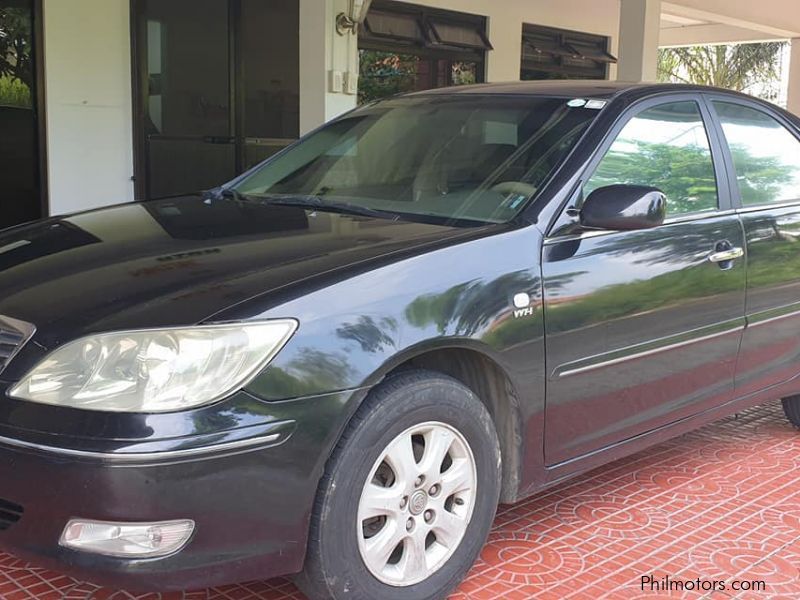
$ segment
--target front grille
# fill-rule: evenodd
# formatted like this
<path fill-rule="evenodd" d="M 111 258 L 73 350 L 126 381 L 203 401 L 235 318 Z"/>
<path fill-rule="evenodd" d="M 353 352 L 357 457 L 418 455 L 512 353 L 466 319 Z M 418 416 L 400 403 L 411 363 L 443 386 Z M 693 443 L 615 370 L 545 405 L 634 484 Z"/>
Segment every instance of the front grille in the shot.
<path fill-rule="evenodd" d="M 24 508 L 17 504 L 0 498 L 0 532 L 8 529 L 20 520 L 24 512 Z"/>
<path fill-rule="evenodd" d="M 0 315 L 0 374 L 2 372 L 13 357 L 31 337 L 36 329 L 28 323 Z"/>

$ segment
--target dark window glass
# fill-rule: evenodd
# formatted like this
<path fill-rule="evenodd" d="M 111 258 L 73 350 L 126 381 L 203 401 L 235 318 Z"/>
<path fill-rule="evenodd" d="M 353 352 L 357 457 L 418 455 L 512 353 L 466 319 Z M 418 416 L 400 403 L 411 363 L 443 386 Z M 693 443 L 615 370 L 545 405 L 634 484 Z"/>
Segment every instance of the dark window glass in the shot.
<path fill-rule="evenodd" d="M 254 138 L 299 138 L 299 13 L 297 0 L 243 0 L 242 5 L 242 39 L 244 106 L 244 136 Z"/>
<path fill-rule="evenodd" d="M 216 0 L 147 0 L 143 6 L 146 80 L 144 135 L 146 143 L 149 198 L 196 191 L 214 186 L 235 176 L 235 152 L 231 111 L 229 13 L 227 2 Z"/>
<path fill-rule="evenodd" d="M 585 33 L 524 24 L 523 29 L 521 79 L 526 80 L 559 79 L 605 79 L 607 75 L 607 64 L 616 62 L 616 58 L 608 52 L 609 38 Z"/>
<path fill-rule="evenodd" d="M 147 108 L 152 132 L 169 136 L 229 136 L 231 128 L 230 115 L 228 3 L 217 0 L 149 0 L 146 4 L 146 34 L 148 87 Z M 185 18 L 191 13 L 194 18 Z"/>
<path fill-rule="evenodd" d="M 598 111 L 569 107 L 565 99 L 548 99 L 488 97 L 461 97 L 441 99 L 411 98 L 390 99 L 362 109 L 332 123 L 257 171 L 236 187 L 243 194 L 254 196 L 262 195 L 317 196 L 325 200 L 344 202 L 374 209 L 444 220 L 461 219 L 484 222 L 504 222 L 515 216 L 536 193 L 573 147 Z"/>
<path fill-rule="evenodd" d="M 748 205 L 796 200 L 800 198 L 800 143 L 797 138 L 776 120 L 764 112 L 741 105 L 715 101 L 714 104 L 732 155 L 743 204 Z"/>
<path fill-rule="evenodd" d="M 3 199 L 0 203 L 0 229 L 39 218 L 41 214 L 38 155 L 38 120 L 34 109 L 36 94 L 36 60 L 34 44 L 34 21 L 33 2 L 29 0 L 0 0 L 0 187 Z"/>
<path fill-rule="evenodd" d="M 285 147 L 299 137 L 299 73 L 299 0 L 242 0 L 241 76 L 244 97 L 242 101 L 244 157 L 240 170 L 245 170 L 262 161 Z"/>
<path fill-rule="evenodd" d="M 144 72 L 139 78 L 144 88 L 140 137 L 143 141 L 147 199 L 211 189 L 277 152 L 299 136 L 299 0 L 137 0 L 139 63 Z"/>
<path fill-rule="evenodd" d="M 584 188 L 584 197 L 597 188 L 618 184 L 630 184 L 657 187 L 666 194 L 668 202 L 668 217 L 716 209 L 718 205 L 718 195 L 716 178 L 708 136 L 698 105 L 692 101 L 665 104 L 641 112 L 627 123 Z"/>

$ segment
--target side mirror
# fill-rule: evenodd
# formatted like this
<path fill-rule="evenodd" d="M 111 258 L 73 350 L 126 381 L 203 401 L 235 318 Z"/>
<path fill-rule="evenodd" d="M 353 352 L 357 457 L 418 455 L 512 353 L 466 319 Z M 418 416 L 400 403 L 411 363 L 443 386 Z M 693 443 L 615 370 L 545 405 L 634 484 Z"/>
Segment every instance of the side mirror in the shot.
<path fill-rule="evenodd" d="M 652 187 L 633 185 L 613 185 L 596 189 L 586 198 L 580 211 L 580 222 L 583 227 L 594 229 L 615 230 L 636 230 L 652 228 L 663 224 L 667 208 L 667 199 L 662 191 Z"/>

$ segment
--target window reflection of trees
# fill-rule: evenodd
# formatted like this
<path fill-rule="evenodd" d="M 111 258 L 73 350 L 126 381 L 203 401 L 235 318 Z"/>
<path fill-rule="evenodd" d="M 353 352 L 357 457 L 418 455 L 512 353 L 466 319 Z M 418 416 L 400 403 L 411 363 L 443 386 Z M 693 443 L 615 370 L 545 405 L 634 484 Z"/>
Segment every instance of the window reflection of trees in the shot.
<path fill-rule="evenodd" d="M 742 198 L 744 204 L 760 204 L 780 199 L 787 186 L 800 179 L 800 174 L 794 166 L 785 163 L 778 157 L 753 155 L 745 145 L 732 145 L 731 151 L 738 175 L 737 179 Z"/>
<path fill-rule="evenodd" d="M 546 281 L 546 295 L 558 300 L 548 305 L 550 333 L 571 329 L 599 321 L 620 318 L 673 305 L 740 292 L 743 285 L 742 279 L 715 267 L 705 259 L 712 249 L 712 240 L 723 239 L 730 236 L 730 228 L 710 229 L 706 223 L 673 224 L 669 230 L 652 230 L 612 233 L 601 238 L 567 241 L 560 244 L 573 244 L 572 255 L 579 254 L 584 260 L 575 261 L 575 271 L 558 274 L 553 286 L 549 277 Z M 800 267 L 800 216 L 779 218 L 775 215 L 764 214 L 757 217 L 749 217 L 748 231 L 747 284 L 750 289 L 769 289 L 795 281 Z M 603 259 L 653 267 L 654 276 L 616 283 L 594 289 L 588 296 L 563 296 L 580 287 L 577 281 L 603 269 Z M 570 258 L 560 253 L 552 253 L 557 246 L 549 246 L 546 261 L 557 262 Z M 586 269 L 587 264 L 593 265 L 591 270 Z M 744 268 L 744 261 L 737 266 Z"/>
<path fill-rule="evenodd" d="M 743 205 L 756 205 L 771 202 L 782 202 L 800 199 L 800 142 L 790 131 L 769 114 L 747 106 L 726 102 L 714 101 L 714 105 L 720 119 L 725 137 L 731 149 L 739 189 Z"/>
<path fill-rule="evenodd" d="M 629 184 L 648 185 L 659 189 L 664 192 L 668 200 L 668 214 L 672 216 L 715 209 L 717 205 L 717 185 L 710 150 L 701 147 L 691 146 L 676 146 L 664 143 L 654 143 L 643 141 L 631 142 L 635 150 L 622 152 L 612 150 L 604 159 L 600 167 L 590 181 L 587 191 L 614 184 Z"/>
<path fill-rule="evenodd" d="M 31 90 L 33 86 L 34 73 L 33 69 L 32 26 L 30 8 L 22 7 L 0 7 L 0 106 L 14 106 L 22 108 L 30 108 L 32 104 L 32 97 Z"/>
<path fill-rule="evenodd" d="M 586 195 L 596 188 L 617 184 L 632 184 L 656 187 L 665 193 L 668 199 L 668 212 L 669 216 L 712 210 L 718 207 L 718 190 L 715 171 L 708 138 L 698 105 L 693 100 L 665 104 L 644 111 L 627 124 L 601 162 L 585 189 Z"/>
<path fill-rule="evenodd" d="M 604 158 L 584 189 L 584 197 L 594 190 L 605 186 L 619 184 L 632 184 L 653 186 L 664 192 L 668 201 L 668 217 L 712 210 L 717 207 L 717 183 L 710 151 L 708 147 L 693 144 L 679 145 L 671 141 L 663 142 L 626 138 L 624 132 Z M 745 204 L 761 204 L 785 197 L 788 189 L 796 182 L 800 182 L 800 169 L 789 160 L 762 153 L 757 154 L 746 144 L 731 145 L 731 152 L 738 171 L 738 181 Z M 675 132 L 675 139 L 686 136 L 687 130 Z"/>
<path fill-rule="evenodd" d="M 417 328 L 435 326 L 439 335 L 454 335 L 462 337 L 480 337 L 487 343 L 499 349 L 532 340 L 541 334 L 541 320 L 532 317 L 514 318 L 510 300 L 516 293 L 526 290 L 535 291 L 539 283 L 532 273 L 520 271 L 504 274 L 492 280 L 474 280 L 454 286 L 441 293 L 420 296 L 410 303 L 405 312 L 408 323 Z"/>

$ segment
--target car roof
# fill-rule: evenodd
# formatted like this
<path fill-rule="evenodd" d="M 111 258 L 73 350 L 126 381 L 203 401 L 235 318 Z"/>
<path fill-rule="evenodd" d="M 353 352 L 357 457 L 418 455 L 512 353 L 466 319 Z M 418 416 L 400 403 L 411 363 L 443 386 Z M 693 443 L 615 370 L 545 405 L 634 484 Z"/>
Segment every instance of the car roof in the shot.
<path fill-rule="evenodd" d="M 626 92 L 633 91 L 643 94 L 683 91 L 710 91 L 733 94 L 728 90 L 703 86 L 683 84 L 632 82 L 599 80 L 545 80 L 541 81 L 522 81 L 468 85 L 427 90 L 406 94 L 410 96 L 431 95 L 463 95 L 467 94 L 541 96 L 572 98 L 593 98 L 610 99 Z"/>

